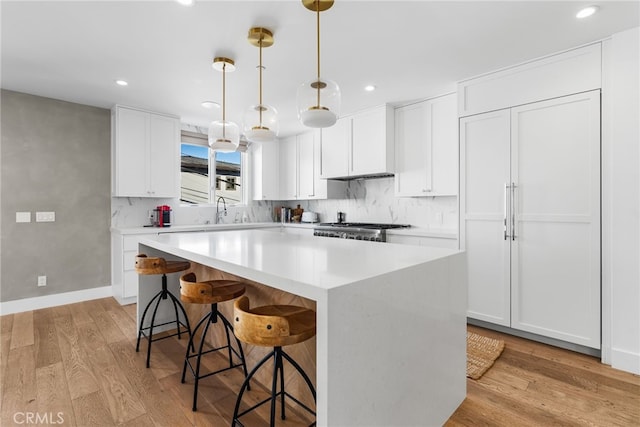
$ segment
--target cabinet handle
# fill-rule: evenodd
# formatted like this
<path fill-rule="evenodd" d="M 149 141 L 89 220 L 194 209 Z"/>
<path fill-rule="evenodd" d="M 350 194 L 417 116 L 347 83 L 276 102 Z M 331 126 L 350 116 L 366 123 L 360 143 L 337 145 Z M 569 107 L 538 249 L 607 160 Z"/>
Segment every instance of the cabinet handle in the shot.
<path fill-rule="evenodd" d="M 515 183 L 512 182 L 511 185 L 511 240 L 515 242 L 516 236 L 516 197 L 515 193 L 516 187 Z"/>
<path fill-rule="evenodd" d="M 511 187 L 509 183 L 505 183 L 504 204 L 503 228 L 503 238 L 505 241 L 509 238 L 511 237 L 508 233 L 507 227 L 508 207 L 508 200 L 510 191 L 510 187 Z"/>

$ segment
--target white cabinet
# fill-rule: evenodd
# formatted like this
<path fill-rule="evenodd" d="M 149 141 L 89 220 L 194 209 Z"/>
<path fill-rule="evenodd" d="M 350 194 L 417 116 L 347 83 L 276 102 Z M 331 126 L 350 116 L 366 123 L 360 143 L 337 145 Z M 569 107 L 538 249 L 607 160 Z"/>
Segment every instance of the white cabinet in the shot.
<path fill-rule="evenodd" d="M 458 139 L 457 94 L 452 94 L 406 106 L 397 108 L 395 112 L 395 195 L 402 197 L 456 195 L 458 191 Z"/>
<path fill-rule="evenodd" d="M 121 106 L 115 106 L 112 110 L 112 195 L 116 197 L 137 197 L 176 198 L 180 196 L 179 182 L 180 140 L 180 121 L 177 117 L 153 113 Z"/>
<path fill-rule="evenodd" d="M 112 287 L 114 298 L 122 305 L 136 302 L 138 287 L 138 276 L 135 270 L 135 258 L 138 253 L 138 247 L 140 239 L 156 233 L 124 235 L 118 233 L 112 232 L 111 241 L 111 265 Z"/>
<path fill-rule="evenodd" d="M 463 118 L 460 123 L 461 207 L 461 248 L 467 251 L 469 317 L 593 348 L 600 349 L 600 97 L 599 90 Z"/>
<path fill-rule="evenodd" d="M 321 177 L 345 179 L 363 176 L 380 176 L 394 174 L 394 117 L 393 110 L 388 104 L 350 116 L 341 118 L 333 127 L 322 129 L 322 138 L 321 157 L 322 163 Z"/>
<path fill-rule="evenodd" d="M 252 180 L 252 196 L 253 200 L 277 200 L 279 197 L 279 142 L 270 142 L 268 143 L 253 143 L 250 148 L 250 156 Z"/>
<path fill-rule="evenodd" d="M 394 243 L 410 245 L 430 247 L 437 247 L 451 249 L 458 249 L 458 243 L 457 239 L 436 237 L 416 236 L 405 235 L 387 234 L 385 239 L 389 243 Z"/>
<path fill-rule="evenodd" d="M 303 200 L 337 198 L 343 198 L 346 194 L 346 183 L 330 181 L 320 178 L 321 160 L 320 134 L 317 130 L 286 138 L 280 141 L 280 200 Z"/>
<path fill-rule="evenodd" d="M 292 136 L 279 140 L 280 147 L 279 151 L 280 155 L 280 192 L 279 199 L 284 200 L 296 200 L 298 197 L 298 189 L 297 185 L 298 169 L 297 136 Z"/>

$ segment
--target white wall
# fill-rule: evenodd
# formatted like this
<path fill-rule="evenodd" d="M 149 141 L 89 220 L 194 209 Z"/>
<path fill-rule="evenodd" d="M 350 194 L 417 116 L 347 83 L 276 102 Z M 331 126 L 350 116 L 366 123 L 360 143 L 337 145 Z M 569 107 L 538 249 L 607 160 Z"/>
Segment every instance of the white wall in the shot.
<path fill-rule="evenodd" d="M 610 223 L 603 226 L 603 233 L 608 240 L 610 247 L 603 251 L 603 263 L 611 268 L 604 270 L 603 283 L 610 282 L 611 305 L 602 312 L 610 311 L 608 319 L 603 319 L 603 326 L 610 322 L 610 336 L 611 346 L 610 363 L 615 368 L 640 374 L 640 148 L 640 27 L 611 36 L 609 57 L 611 74 L 607 77 L 610 93 L 605 94 L 603 148 L 609 155 L 607 163 L 603 163 L 603 171 L 609 178 L 603 184 L 604 202 L 610 213 Z"/>

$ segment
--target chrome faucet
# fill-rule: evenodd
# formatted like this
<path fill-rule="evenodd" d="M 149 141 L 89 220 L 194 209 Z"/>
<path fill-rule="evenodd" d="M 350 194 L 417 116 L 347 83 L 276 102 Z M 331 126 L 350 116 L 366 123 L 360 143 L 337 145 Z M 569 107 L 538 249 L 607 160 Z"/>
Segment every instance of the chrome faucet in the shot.
<path fill-rule="evenodd" d="M 221 223 L 221 218 L 222 214 L 226 217 L 227 213 L 226 201 L 223 196 L 219 196 L 217 199 L 216 205 L 216 209 L 215 224 L 217 224 Z M 222 198 L 223 204 L 223 212 L 220 212 L 219 207 L 219 203 Z"/>

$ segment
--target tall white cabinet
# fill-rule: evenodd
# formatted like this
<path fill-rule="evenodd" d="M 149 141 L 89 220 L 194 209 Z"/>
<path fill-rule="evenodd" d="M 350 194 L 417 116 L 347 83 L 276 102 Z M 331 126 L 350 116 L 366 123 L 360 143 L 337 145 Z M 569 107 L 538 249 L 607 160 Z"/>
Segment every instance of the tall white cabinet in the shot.
<path fill-rule="evenodd" d="M 600 349 L 600 90 L 587 92 L 466 117 L 460 119 L 461 207 L 461 247 L 467 251 L 469 294 L 468 317 L 596 349 Z"/>

